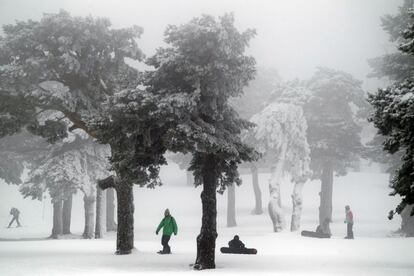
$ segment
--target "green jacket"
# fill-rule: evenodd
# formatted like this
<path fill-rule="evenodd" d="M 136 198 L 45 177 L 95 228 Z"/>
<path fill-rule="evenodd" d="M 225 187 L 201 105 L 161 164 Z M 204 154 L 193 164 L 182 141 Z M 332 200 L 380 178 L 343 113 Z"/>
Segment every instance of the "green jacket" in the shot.
<path fill-rule="evenodd" d="M 168 217 L 164 217 L 157 228 L 156 232 L 157 234 L 162 227 L 163 229 L 163 235 L 166 235 L 171 236 L 173 232 L 176 236 L 178 229 L 175 219 L 171 216 L 166 216 Z"/>

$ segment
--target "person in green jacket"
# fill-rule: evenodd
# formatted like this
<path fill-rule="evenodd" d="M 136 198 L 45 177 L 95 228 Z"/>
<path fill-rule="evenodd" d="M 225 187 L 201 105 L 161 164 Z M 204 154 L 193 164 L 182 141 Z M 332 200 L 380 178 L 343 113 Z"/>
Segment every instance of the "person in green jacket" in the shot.
<path fill-rule="evenodd" d="M 161 228 L 163 228 L 163 234 L 161 239 L 161 243 L 163 247 L 163 251 L 158 251 L 159 254 L 171 254 L 171 249 L 168 243 L 171 237 L 172 233 L 174 233 L 174 235 L 177 235 L 178 228 L 175 219 L 171 216 L 170 212 L 167 208 L 164 213 L 164 217 L 160 223 L 156 230 L 156 232 L 157 236 Z"/>

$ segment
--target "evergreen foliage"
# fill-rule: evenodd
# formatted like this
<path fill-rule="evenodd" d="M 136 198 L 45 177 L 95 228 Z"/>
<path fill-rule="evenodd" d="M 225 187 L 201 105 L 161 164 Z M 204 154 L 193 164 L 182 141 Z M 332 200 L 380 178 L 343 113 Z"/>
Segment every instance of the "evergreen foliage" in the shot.
<path fill-rule="evenodd" d="M 378 129 L 378 133 L 384 136 L 383 149 L 392 154 L 402 155 L 401 162 L 398 162 L 398 167 L 391 181 L 392 195 L 397 195 L 401 196 L 401 202 L 396 208 L 395 212 L 401 214 L 405 207 L 414 203 L 413 168 L 413 163 L 414 149 L 412 141 L 414 136 L 413 114 L 414 106 L 414 80 L 412 76 L 413 68 L 414 63 L 410 62 L 414 59 L 414 24 L 413 1 L 406 0 L 400 8 L 398 15 L 388 15 L 383 18 L 383 28 L 390 35 L 390 39 L 398 43 L 398 48 L 399 52 L 394 55 L 407 56 L 406 60 L 400 59 L 384 67 L 384 71 L 390 69 L 383 74 L 396 81 L 393 84 L 385 88 L 378 89 L 378 91 L 369 95 L 369 101 L 374 109 L 370 119 Z M 411 215 L 414 215 L 414 209 L 411 209 Z M 394 212 L 390 212 L 391 219 Z M 374 71 L 379 69 L 373 67 Z"/>
<path fill-rule="evenodd" d="M 360 139 L 361 128 L 359 120 L 364 117 L 364 112 L 367 107 L 367 103 L 365 98 L 365 94 L 361 87 L 361 81 L 357 80 L 348 73 L 327 68 L 319 68 L 307 84 L 312 93 L 308 101 L 304 106 L 304 111 L 308 125 L 308 140 L 311 150 L 311 166 L 314 178 L 319 178 L 322 172 L 323 164 L 327 162 L 332 163 L 335 172 L 339 175 L 344 175 L 349 167 L 354 167 L 357 160 L 363 149 Z"/>
<path fill-rule="evenodd" d="M 203 185 L 202 199 L 203 209 L 203 221 L 200 234 L 197 239 L 197 256 L 194 268 L 199 269 L 215 268 L 215 241 L 217 236 L 216 221 L 216 190 L 223 192 L 226 186 L 234 183 L 241 184 L 237 169 L 237 165 L 243 161 L 252 161 L 256 156 L 254 150 L 242 142 L 240 136 L 242 130 L 249 128 L 252 124 L 242 119 L 229 104 L 229 99 L 242 93 L 244 88 L 253 77 L 255 72 L 255 60 L 244 53 L 249 41 L 256 34 L 252 29 L 241 33 L 235 28 L 233 15 L 227 14 L 217 20 L 213 17 L 204 15 L 180 26 L 169 26 L 165 33 L 165 41 L 169 46 L 157 50 L 156 54 L 148 59 L 147 63 L 157 69 L 149 74 L 146 84 L 149 91 L 161 97 L 175 97 L 178 104 L 184 105 L 184 112 L 179 112 L 177 126 L 169 129 L 166 147 L 174 152 L 193 153 L 190 169 L 194 171 L 195 185 Z"/>

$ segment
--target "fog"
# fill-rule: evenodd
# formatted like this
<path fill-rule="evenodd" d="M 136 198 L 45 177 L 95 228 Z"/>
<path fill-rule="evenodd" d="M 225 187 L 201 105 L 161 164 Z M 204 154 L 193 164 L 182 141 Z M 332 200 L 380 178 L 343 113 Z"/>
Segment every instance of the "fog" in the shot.
<path fill-rule="evenodd" d="M 389 42 L 387 36 L 381 27 L 380 17 L 386 14 L 393 14 L 401 4 L 401 0 L 312 0 L 262 0 L 258 1 L 240 0 L 214 0 L 210 1 L 176 0 L 172 1 L 164 0 L 121 0 L 50 0 L 46 1 L 0 0 L 0 25 L 12 23 L 16 20 L 40 19 L 43 13 L 54 13 L 62 9 L 69 11 L 72 15 L 109 17 L 115 28 L 125 27 L 135 24 L 144 28 L 144 33 L 138 44 L 147 56 L 152 55 L 157 47 L 162 46 L 163 34 L 168 24 L 183 24 L 193 17 L 205 14 L 220 16 L 227 12 L 234 12 L 237 26 L 241 29 L 252 28 L 257 29 L 257 36 L 251 41 L 250 52 L 256 59 L 259 67 L 271 67 L 277 69 L 283 80 L 298 78 L 303 79 L 311 76 L 317 66 L 326 66 L 345 71 L 364 81 L 364 88 L 372 90 L 377 87 L 378 81 L 366 77 L 370 70 L 366 60 L 395 50 L 395 45 Z"/>
<path fill-rule="evenodd" d="M 368 78 L 373 69 L 368 64 L 369 59 L 396 52 L 397 45 L 381 27 L 381 16 L 397 13 L 404 0 L 28 0 L 0 0 L 0 26 L 28 20 L 40 21 L 46 13 L 69 12 L 71 21 L 55 33 L 71 31 L 61 36 L 50 35 L 50 21 L 59 26 L 69 17 L 64 13 L 37 28 L 22 28 L 29 36 L 14 30 L 7 36 L 0 32 L 0 225 L 0 275 L 132 275 L 149 273 L 180 275 L 190 269 L 213 269 L 215 275 L 264 273 L 275 275 L 414 275 L 413 239 L 404 239 L 414 236 L 414 218 L 408 215 L 408 207 L 400 214 L 394 211 L 402 199 L 390 181 L 402 163 L 402 149 L 391 155 L 383 150 L 384 137 L 377 134 L 380 127 L 369 122 L 373 112 L 381 113 L 366 95 L 390 84 L 394 74 L 412 72 L 406 55 L 399 56 L 388 79 Z M 243 53 L 244 36 L 218 21 L 216 29 L 203 25 L 176 32 L 192 43 L 165 43 L 164 33 L 168 25 L 182 25 L 204 14 L 217 17 L 233 12 L 237 31 L 255 29 L 257 33 Z M 91 35 L 97 24 L 81 22 L 89 31 L 79 31 L 79 21 L 72 16 L 109 17 L 114 30 L 139 25 L 145 31 L 137 43 L 147 58 L 154 55 L 152 73 L 138 75 L 149 66 L 132 58 L 140 59 L 132 35 L 103 28 L 101 37 Z M 399 94 L 390 100 L 400 100 L 403 107 L 414 104 L 414 92 L 396 89 Z M 238 234 L 245 244 L 236 249 L 228 242 Z M 403 113 L 396 107 L 395 117 L 413 118 Z M 16 40 L 29 47 L 14 47 Z M 255 57 L 256 65 L 243 54 Z M 200 29 L 209 35 L 197 37 Z M 171 47 L 165 52 L 157 51 L 160 47 Z M 218 46 L 209 42 L 211 33 Z M 124 44 L 114 43 L 114 36 Z"/>

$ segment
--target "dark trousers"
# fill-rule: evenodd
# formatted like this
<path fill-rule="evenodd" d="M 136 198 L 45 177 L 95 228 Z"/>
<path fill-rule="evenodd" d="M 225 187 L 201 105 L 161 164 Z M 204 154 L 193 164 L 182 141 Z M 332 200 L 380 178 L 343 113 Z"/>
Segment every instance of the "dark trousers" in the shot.
<path fill-rule="evenodd" d="M 17 226 L 20 227 L 21 225 L 19 221 L 19 216 L 13 216 L 12 220 L 11 221 L 8 226 L 9 227 L 11 227 L 12 224 L 15 220 L 17 222 Z"/>
<path fill-rule="evenodd" d="M 163 246 L 163 253 L 171 253 L 171 249 L 168 243 L 170 239 L 171 236 L 169 235 L 162 235 L 161 242 L 161 243 Z"/>
<path fill-rule="evenodd" d="M 353 223 L 347 223 L 347 236 L 346 238 L 350 239 L 354 239 L 353 228 Z"/>

